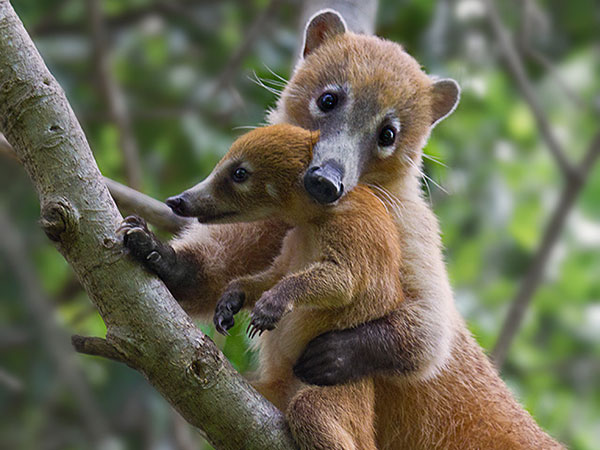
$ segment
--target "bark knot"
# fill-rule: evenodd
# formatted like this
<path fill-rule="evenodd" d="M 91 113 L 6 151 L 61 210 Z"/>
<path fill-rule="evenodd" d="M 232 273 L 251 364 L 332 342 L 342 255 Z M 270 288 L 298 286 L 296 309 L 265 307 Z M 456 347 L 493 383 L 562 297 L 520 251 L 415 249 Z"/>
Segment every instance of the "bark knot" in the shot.
<path fill-rule="evenodd" d="M 199 382 L 202 389 L 207 389 L 213 386 L 216 382 L 219 374 L 223 368 L 224 364 L 220 354 L 217 352 L 209 350 L 203 350 L 199 352 L 196 359 L 194 359 L 188 367 L 188 373 Z"/>
<path fill-rule="evenodd" d="M 69 202 L 65 199 L 60 199 L 47 202 L 42 206 L 40 224 L 49 239 L 55 242 L 63 242 L 66 236 L 71 235 L 77 230 L 78 224 L 78 217 L 75 211 Z"/>

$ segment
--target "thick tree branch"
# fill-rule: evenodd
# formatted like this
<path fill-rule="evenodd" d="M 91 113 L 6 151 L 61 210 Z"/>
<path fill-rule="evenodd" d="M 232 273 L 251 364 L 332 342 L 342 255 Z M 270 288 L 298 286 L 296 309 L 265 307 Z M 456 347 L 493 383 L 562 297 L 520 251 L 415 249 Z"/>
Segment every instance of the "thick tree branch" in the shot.
<path fill-rule="evenodd" d="M 577 171 L 565 156 L 564 150 L 554 134 L 552 128 L 544 111 L 537 99 L 534 89 L 527 76 L 524 66 L 514 45 L 509 35 L 502 22 L 498 11 L 496 8 L 494 0 L 484 0 L 487 8 L 489 22 L 493 31 L 509 72 L 514 79 L 518 88 L 529 106 L 535 119 L 542 137 L 546 143 L 551 153 L 566 179 L 576 178 L 578 175 Z"/>
<path fill-rule="evenodd" d="M 128 258 L 115 231 L 122 219 L 107 189 L 80 127 L 59 85 L 49 72 L 8 1 L 0 0 L 0 127 L 22 161 L 39 195 L 41 206 L 41 223 L 44 230 L 73 268 L 107 325 L 107 340 L 129 363 L 138 368 L 175 408 L 192 424 L 205 430 L 213 446 L 222 449 L 277 449 L 294 448 L 282 413 L 264 399 L 237 373 L 209 339 L 201 333 L 179 306 L 162 283 Z"/>

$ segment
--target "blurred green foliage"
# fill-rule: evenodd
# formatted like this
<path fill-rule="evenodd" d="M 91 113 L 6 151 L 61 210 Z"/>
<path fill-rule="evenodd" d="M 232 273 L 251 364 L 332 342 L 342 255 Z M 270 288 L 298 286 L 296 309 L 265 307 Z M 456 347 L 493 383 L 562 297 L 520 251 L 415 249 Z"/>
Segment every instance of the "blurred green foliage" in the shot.
<path fill-rule="evenodd" d="M 459 109 L 435 129 L 425 152 L 440 163 L 425 159 L 426 173 L 449 191 L 448 195 L 430 183 L 431 201 L 441 223 L 447 261 L 458 305 L 483 348 L 491 350 L 510 302 L 537 246 L 550 213 L 563 186 L 561 176 L 540 137 L 533 116 L 499 61 L 479 0 L 433 1 L 381 0 L 377 34 L 404 44 L 428 72 L 456 78 L 464 89 Z M 232 141 L 244 131 L 238 127 L 263 123 L 265 109 L 274 104 L 275 96 L 249 80 L 254 70 L 260 77 L 275 79 L 271 71 L 288 78 L 298 38 L 298 2 L 284 2 L 269 18 L 230 79 L 214 96 L 212 90 L 268 0 L 209 2 L 205 1 L 107 0 L 102 3 L 108 31 L 112 73 L 125 94 L 141 155 L 144 192 L 161 200 L 180 191 L 205 177 Z M 600 439 L 600 169 L 596 166 L 552 255 L 544 284 L 539 289 L 509 355 L 503 378 L 541 425 L 573 449 L 594 449 Z M 82 449 L 92 447 L 74 392 L 59 376 L 39 324 L 31 314 L 10 260 L 0 259 L 0 375 L 14 377 L 20 386 L 11 388 L 0 382 L 0 448 L 37 449 Z M 600 56 L 597 21 L 599 6 L 591 0 L 572 2 L 553 0 L 535 1 L 534 34 L 523 37 L 521 1 L 499 2 L 506 25 L 554 63 L 552 71 L 524 55 L 532 81 L 556 133 L 574 160 L 581 156 L 598 126 Z M 71 0 L 17 0 L 14 6 L 67 95 L 82 123 L 103 174 L 122 182 L 126 182 L 116 126 L 111 123 L 94 74 L 86 2 Z M 109 431 L 103 448 L 185 448 L 185 429 L 168 406 L 137 373 L 124 366 L 94 358 L 76 356 L 76 362 Z M 18 164 L 3 157 L 0 167 L 1 203 L 25 238 L 42 287 L 55 313 L 48 317 L 65 334 L 104 335 L 103 323 L 73 279 L 72 272 L 36 226 L 39 207 L 29 182 Z M 239 371 L 251 370 L 256 363 L 240 324 L 228 339 L 215 338 Z M 575 101 L 561 89 L 557 76 L 582 100 Z M 190 437 L 200 445 L 201 438 L 195 433 Z M 212 336 L 212 327 L 202 326 Z"/>

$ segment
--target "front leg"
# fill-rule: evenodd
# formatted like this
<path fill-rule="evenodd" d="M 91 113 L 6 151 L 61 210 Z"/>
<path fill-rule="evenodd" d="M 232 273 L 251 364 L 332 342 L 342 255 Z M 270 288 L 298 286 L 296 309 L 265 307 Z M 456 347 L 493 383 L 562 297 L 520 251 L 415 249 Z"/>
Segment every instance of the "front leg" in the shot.
<path fill-rule="evenodd" d="M 244 307 L 250 307 L 254 306 L 258 298 L 272 287 L 280 280 L 287 269 L 288 261 L 284 255 L 280 255 L 273 263 L 271 267 L 265 271 L 252 276 L 247 276 L 238 278 L 229 283 L 225 291 L 217 303 L 213 319 L 216 330 L 222 334 L 227 335 L 227 331 L 235 325 L 234 316 Z"/>
<path fill-rule="evenodd" d="M 163 280 L 172 294 L 189 314 L 196 316 L 211 316 L 220 295 L 229 281 L 237 277 L 262 270 L 269 266 L 280 250 L 283 238 L 289 227 L 283 223 L 275 221 L 206 226 L 201 224 L 192 224 L 176 238 L 168 243 L 161 242 L 148 228 L 144 220 L 136 216 L 130 216 L 124 220 L 119 230 L 123 237 L 123 241 L 133 257 Z"/>
<path fill-rule="evenodd" d="M 196 275 L 199 271 L 194 268 L 190 261 L 186 262 L 179 257 L 171 246 L 161 241 L 149 230 L 145 220 L 138 216 L 128 216 L 123 221 L 117 232 L 123 236 L 123 243 L 133 257 L 141 263 L 149 270 L 159 276 L 174 296 L 179 300 L 186 297 L 186 291 L 196 283 Z"/>
<path fill-rule="evenodd" d="M 304 271 L 284 277 L 281 281 L 270 290 L 264 293 L 258 301 L 251 314 L 251 337 L 266 330 L 272 330 L 283 316 L 295 306 L 304 305 L 310 305 L 324 308 L 340 306 L 352 301 L 353 293 L 353 278 L 350 270 L 341 264 L 327 261 L 313 264 Z"/>

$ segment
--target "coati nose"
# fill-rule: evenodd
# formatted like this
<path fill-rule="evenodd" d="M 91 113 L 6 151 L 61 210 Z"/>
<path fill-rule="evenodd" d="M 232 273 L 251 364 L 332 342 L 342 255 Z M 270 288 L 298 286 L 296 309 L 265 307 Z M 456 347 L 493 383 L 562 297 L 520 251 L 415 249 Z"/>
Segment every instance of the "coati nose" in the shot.
<path fill-rule="evenodd" d="M 187 202 L 182 194 L 175 196 L 171 197 L 166 200 L 166 204 L 168 205 L 175 214 L 182 216 L 186 216 L 188 208 L 187 206 Z"/>
<path fill-rule="evenodd" d="M 322 166 L 314 166 L 308 169 L 304 177 L 304 185 L 307 192 L 318 202 L 322 204 L 327 204 L 332 203 L 339 199 L 343 193 L 343 186 L 342 182 L 343 174 L 343 169 L 336 163 L 330 160 L 325 162 Z"/>

